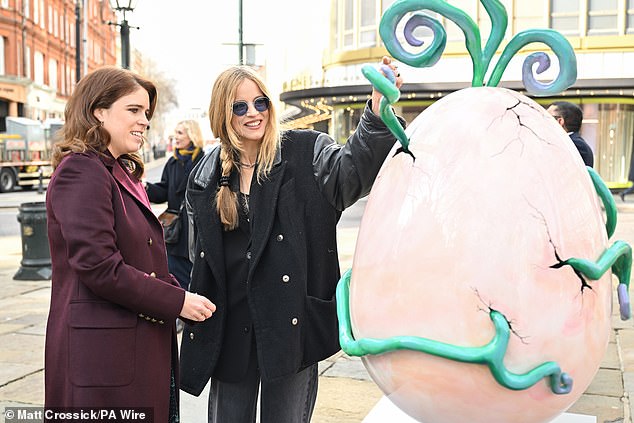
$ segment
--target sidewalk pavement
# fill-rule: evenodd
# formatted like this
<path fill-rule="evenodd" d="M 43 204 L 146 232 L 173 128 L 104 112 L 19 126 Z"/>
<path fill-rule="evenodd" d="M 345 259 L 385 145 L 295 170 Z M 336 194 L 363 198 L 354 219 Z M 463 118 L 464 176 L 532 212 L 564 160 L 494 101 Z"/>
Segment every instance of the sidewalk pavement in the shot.
<path fill-rule="evenodd" d="M 43 353 L 45 329 L 50 293 L 50 281 L 13 281 L 13 276 L 19 267 L 21 256 L 21 241 L 18 236 L 10 237 L 0 237 L 0 416 L 0 423 L 4 421 L 4 408 L 10 406 L 40 406 L 43 402 Z M 612 322 L 613 328 L 607 352 L 594 380 L 585 393 L 568 411 L 574 413 L 596 416 L 599 423 L 631 423 L 633 412 L 631 396 L 634 392 L 634 324 L 632 320 L 622 322 L 618 316 L 618 307 L 614 307 Z M 319 364 L 319 391 L 312 423 L 352 423 L 361 422 L 383 395 L 368 376 L 359 358 L 349 357 L 341 352 Z M 623 204 L 618 197 L 619 221 L 613 240 L 624 240 L 634 246 L 634 198 Z M 206 422 L 206 390 L 199 398 L 182 393 L 181 402 L 182 422 L 187 423 Z M 338 229 L 341 269 L 345 270 L 351 267 L 358 227 Z"/>

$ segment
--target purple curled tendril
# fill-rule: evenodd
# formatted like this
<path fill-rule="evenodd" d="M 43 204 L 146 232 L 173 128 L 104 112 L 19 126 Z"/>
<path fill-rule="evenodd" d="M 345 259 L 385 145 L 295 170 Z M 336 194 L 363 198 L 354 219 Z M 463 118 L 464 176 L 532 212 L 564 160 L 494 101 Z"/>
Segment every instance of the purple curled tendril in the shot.
<path fill-rule="evenodd" d="M 407 42 L 411 45 L 417 47 L 424 45 L 424 41 L 419 39 L 413 34 L 416 29 L 421 26 L 432 28 L 431 20 L 428 16 L 423 14 L 417 13 L 412 16 L 407 22 L 404 28 L 404 36 Z"/>
<path fill-rule="evenodd" d="M 383 16 L 379 29 L 380 33 L 388 51 L 391 55 L 404 63 L 416 67 L 426 67 L 433 66 L 440 58 L 446 46 L 446 33 L 442 25 L 435 19 L 423 13 L 413 13 L 406 22 L 403 31 L 404 38 L 408 44 L 414 47 L 421 47 L 426 43 L 414 35 L 414 31 L 421 26 L 430 29 L 434 36 L 431 41 L 422 52 L 414 53 L 410 53 L 401 45 L 396 34 L 396 30 L 399 22 L 402 16 L 393 14 Z M 391 20 L 391 23 L 386 23 Z"/>
<path fill-rule="evenodd" d="M 617 288 L 618 299 L 620 307 L 620 315 L 622 320 L 628 320 L 631 316 L 631 311 L 630 300 L 628 291 L 628 287 L 625 283 L 620 283 Z"/>

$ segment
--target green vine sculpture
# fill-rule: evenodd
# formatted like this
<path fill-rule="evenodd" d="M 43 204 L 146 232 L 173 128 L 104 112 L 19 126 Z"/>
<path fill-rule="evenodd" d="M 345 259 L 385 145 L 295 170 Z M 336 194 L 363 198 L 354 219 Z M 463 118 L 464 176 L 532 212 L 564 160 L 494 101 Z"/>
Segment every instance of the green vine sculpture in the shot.
<path fill-rule="evenodd" d="M 502 3 L 497 0 L 480 0 L 493 23 L 489 38 L 483 50 L 479 28 L 476 23 L 463 11 L 442 0 L 397 0 L 385 13 L 381 20 L 379 31 L 387 49 L 393 57 L 412 66 L 425 67 L 434 65 L 439 59 L 446 45 L 446 32 L 440 23 L 433 18 L 417 11 L 424 10 L 435 12 L 454 22 L 464 34 L 466 48 L 472 60 L 473 68 L 472 87 L 484 86 L 486 73 L 492 59 L 503 40 L 508 24 L 508 16 Z M 539 63 L 537 73 L 541 73 L 550 67 L 550 61 L 546 53 L 536 53 L 528 56 L 525 61 L 522 74 L 524 83 L 529 93 L 536 95 L 550 95 L 563 91 L 575 82 L 577 74 L 577 66 L 574 50 L 565 37 L 555 31 L 546 29 L 531 29 L 517 33 L 505 47 L 486 85 L 497 86 L 504 70 L 512 57 L 522 48 L 531 43 L 543 43 L 552 49 L 559 61 L 559 74 L 549 85 L 537 82 L 532 73 L 533 64 Z M 405 26 L 405 40 L 413 46 L 419 46 L 423 43 L 412 34 L 418 26 L 425 26 L 433 32 L 433 40 L 430 46 L 417 54 L 407 52 L 400 43 L 395 32 L 398 24 L 409 12 L 415 12 Z"/>
<path fill-rule="evenodd" d="M 398 350 L 410 350 L 423 352 L 432 355 L 461 362 L 469 363 L 486 364 L 489 368 L 495 380 L 503 386 L 513 390 L 521 390 L 529 388 L 545 377 L 549 378 L 551 391 L 557 394 L 565 394 L 571 391 L 573 382 L 569 375 L 562 372 L 559 366 L 554 362 L 546 362 L 523 374 L 512 373 L 504 366 L 504 358 L 510 337 L 510 327 L 505 317 L 493 309 L 489 314 L 495 328 L 496 334 L 488 344 L 480 347 L 461 347 L 425 338 L 413 336 L 397 336 L 386 339 L 364 338 L 357 340 L 353 338 L 350 325 L 349 304 L 349 285 L 351 274 L 350 270 L 343 275 L 338 285 L 336 294 L 339 320 L 340 343 L 343 349 L 347 354 L 357 356 L 372 354 L 378 354 Z"/>
<path fill-rule="evenodd" d="M 387 49 L 393 57 L 409 65 L 417 67 L 431 67 L 440 59 L 446 46 L 446 32 L 439 21 L 418 11 L 427 10 L 435 12 L 453 21 L 462 31 L 465 37 L 465 44 L 473 65 L 472 87 L 485 86 L 486 72 L 496 52 L 503 40 L 508 24 L 508 16 L 502 3 L 497 0 L 480 0 L 492 22 L 491 32 L 483 50 L 479 28 L 475 22 L 463 11 L 441 0 L 397 0 L 385 13 L 380 22 L 379 31 Z M 540 52 L 529 55 L 524 62 L 522 72 L 522 79 L 529 93 L 536 95 L 549 95 L 563 91 L 575 82 L 577 75 L 577 66 L 574 50 L 565 37 L 553 30 L 544 29 L 522 31 L 514 36 L 505 47 L 486 85 L 496 87 L 512 57 L 523 47 L 532 43 L 543 43 L 550 47 L 557 57 L 560 67 L 558 76 L 550 83 L 540 83 L 533 75 L 533 66 L 538 63 L 536 71 L 539 75 L 550 68 L 550 58 L 546 53 Z M 409 140 L 398 122 L 390 105 L 396 103 L 400 97 L 400 92 L 393 85 L 387 84 L 382 74 L 371 66 L 363 66 L 362 72 L 366 77 L 383 95 L 380 107 L 383 120 L 399 141 L 404 151 L 409 153 Z M 416 54 L 406 51 L 396 36 L 397 25 L 409 12 L 414 12 L 405 24 L 404 31 L 405 40 L 411 45 L 417 47 L 423 46 L 423 42 L 414 36 L 414 30 L 420 26 L 428 27 L 434 35 L 431 44 L 421 52 Z M 390 78 L 388 70 L 382 69 L 384 74 Z"/>

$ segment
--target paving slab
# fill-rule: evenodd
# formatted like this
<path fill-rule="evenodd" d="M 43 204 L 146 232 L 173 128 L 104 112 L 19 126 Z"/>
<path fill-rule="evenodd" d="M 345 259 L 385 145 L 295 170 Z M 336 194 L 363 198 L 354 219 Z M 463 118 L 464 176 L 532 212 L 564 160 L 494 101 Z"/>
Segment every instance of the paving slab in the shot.
<path fill-rule="evenodd" d="M 607 397 L 622 398 L 624 390 L 623 385 L 622 374 L 619 370 L 600 368 L 589 386 L 585 392 L 590 395 L 594 395 Z"/>
<path fill-rule="evenodd" d="M 593 416 L 597 417 L 597 423 L 630 423 L 629 420 L 625 422 L 624 413 L 624 403 L 620 398 L 595 395 L 583 394 L 577 402 L 567 410 L 568 412 Z"/>
<path fill-rule="evenodd" d="M 634 372 L 634 330 L 619 330 L 617 333 L 619 347 L 620 359 L 621 357 L 622 370 L 626 372 Z"/>
<path fill-rule="evenodd" d="M 7 385 L 8 383 L 16 381 L 36 372 L 42 370 L 43 366 L 33 363 L 22 364 L 20 363 L 3 363 L 3 365 L 0 369 L 0 387 Z"/>
<path fill-rule="evenodd" d="M 603 359 L 601 363 L 602 368 L 612 369 L 620 371 L 621 367 L 621 364 L 618 350 L 618 346 L 615 340 L 614 342 L 609 342 L 606 352 Z M 612 334 L 615 332 L 611 330 Z"/>
<path fill-rule="evenodd" d="M 37 371 L 39 372 L 28 375 L 23 378 L 4 386 L 0 387 L 0 402 L 15 402 L 42 406 L 44 402 L 44 370 Z"/>
<path fill-rule="evenodd" d="M 374 383 L 370 381 L 332 377 L 319 377 L 319 388 L 316 406 L 312 417 L 311 423 L 357 423 L 361 422 L 383 395 L 379 388 Z"/>
<path fill-rule="evenodd" d="M 336 377 L 370 381 L 371 379 L 361 360 L 349 360 L 341 359 L 335 363 L 323 373 L 323 376 L 328 377 Z"/>
<path fill-rule="evenodd" d="M 41 336 L 13 333 L 9 333 L 0 336 L 0 344 L 2 347 L 0 350 L 0 361 L 3 365 L 18 364 L 40 364 L 43 369 L 44 357 L 44 349 L 45 337 Z"/>

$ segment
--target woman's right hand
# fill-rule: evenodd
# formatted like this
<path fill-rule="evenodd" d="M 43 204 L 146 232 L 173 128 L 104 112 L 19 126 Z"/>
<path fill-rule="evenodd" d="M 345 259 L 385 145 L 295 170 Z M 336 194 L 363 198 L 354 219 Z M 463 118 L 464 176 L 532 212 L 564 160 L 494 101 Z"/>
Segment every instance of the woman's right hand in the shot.
<path fill-rule="evenodd" d="M 194 321 L 203 321 L 212 316 L 216 309 L 216 306 L 210 300 L 203 296 L 186 291 L 185 298 L 181 312 L 180 317 Z"/>

